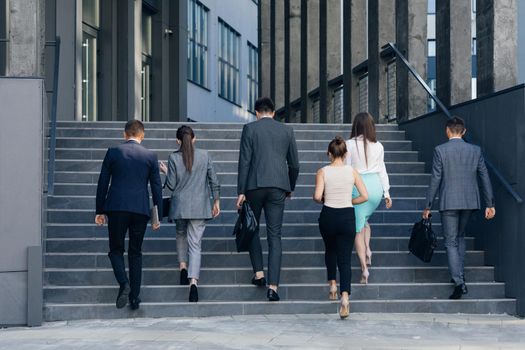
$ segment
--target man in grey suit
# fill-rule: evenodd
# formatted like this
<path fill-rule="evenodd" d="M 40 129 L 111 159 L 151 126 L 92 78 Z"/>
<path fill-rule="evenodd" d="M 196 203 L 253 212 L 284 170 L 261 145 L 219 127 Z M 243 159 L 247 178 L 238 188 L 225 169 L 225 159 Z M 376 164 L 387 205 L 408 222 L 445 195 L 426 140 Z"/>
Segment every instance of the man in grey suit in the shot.
<path fill-rule="evenodd" d="M 238 195 L 237 208 L 247 199 L 258 221 L 264 208 L 269 252 L 268 259 L 268 285 L 267 296 L 270 301 L 279 301 L 277 292 L 280 276 L 282 250 L 281 243 L 281 231 L 284 211 L 285 197 L 291 197 L 299 172 L 299 161 L 296 143 L 292 128 L 273 119 L 275 114 L 273 100 L 264 96 L 255 102 L 255 108 L 257 121 L 245 125 L 242 132 L 238 168 Z M 259 286 L 266 286 L 266 281 L 264 276 L 263 257 L 259 234 L 257 233 L 252 242 L 249 251 L 254 274 L 252 284 Z"/>
<path fill-rule="evenodd" d="M 426 199 L 426 208 L 422 216 L 427 219 L 430 215 L 430 210 L 436 194 L 439 189 L 439 210 L 441 214 L 443 232 L 448 259 L 449 270 L 455 287 L 450 299 L 460 299 L 462 295 L 468 293 L 464 277 L 464 263 L 466 250 L 465 241 L 465 230 L 470 216 L 474 210 L 479 210 L 481 206 L 478 182 L 478 176 L 481 181 L 482 196 L 486 206 L 485 217 L 488 221 L 495 216 L 494 198 L 491 183 L 480 147 L 465 142 L 462 138 L 466 131 L 464 121 L 457 116 L 447 121 L 446 130 L 449 141 L 435 148 L 431 180 Z"/>

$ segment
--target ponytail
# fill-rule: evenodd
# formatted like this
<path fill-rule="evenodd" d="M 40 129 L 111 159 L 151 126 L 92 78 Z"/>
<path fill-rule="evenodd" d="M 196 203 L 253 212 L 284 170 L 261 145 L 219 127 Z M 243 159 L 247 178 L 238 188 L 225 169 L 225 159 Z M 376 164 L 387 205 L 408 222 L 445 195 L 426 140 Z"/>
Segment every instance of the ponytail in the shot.
<path fill-rule="evenodd" d="M 179 150 L 182 154 L 183 162 L 188 172 L 191 172 L 194 160 L 194 151 L 193 140 L 195 136 L 193 131 L 191 127 L 185 126 L 181 126 L 177 131 L 177 138 L 181 143 L 180 150 Z"/>

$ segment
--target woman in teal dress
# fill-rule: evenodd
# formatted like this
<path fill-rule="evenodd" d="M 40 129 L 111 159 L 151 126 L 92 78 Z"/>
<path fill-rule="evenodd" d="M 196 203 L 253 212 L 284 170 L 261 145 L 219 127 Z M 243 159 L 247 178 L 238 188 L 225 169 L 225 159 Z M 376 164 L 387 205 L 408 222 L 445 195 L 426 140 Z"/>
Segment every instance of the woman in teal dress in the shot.
<path fill-rule="evenodd" d="M 375 124 L 371 114 L 362 112 L 356 115 L 353 122 L 351 135 L 351 139 L 347 141 L 348 156 L 347 161 L 361 176 L 368 192 L 368 201 L 364 203 L 355 206 L 356 228 L 355 248 L 359 258 L 362 272 L 361 283 L 368 283 L 369 272 L 368 267 L 371 263 L 372 257 L 372 252 L 370 248 L 370 244 L 371 230 L 368 221 L 379 205 L 383 197 L 385 198 L 385 205 L 387 209 L 391 209 L 392 203 L 389 192 L 390 185 L 384 161 L 384 149 L 382 144 L 377 141 L 376 134 Z M 358 193 L 354 187 L 354 195 L 357 197 Z"/>

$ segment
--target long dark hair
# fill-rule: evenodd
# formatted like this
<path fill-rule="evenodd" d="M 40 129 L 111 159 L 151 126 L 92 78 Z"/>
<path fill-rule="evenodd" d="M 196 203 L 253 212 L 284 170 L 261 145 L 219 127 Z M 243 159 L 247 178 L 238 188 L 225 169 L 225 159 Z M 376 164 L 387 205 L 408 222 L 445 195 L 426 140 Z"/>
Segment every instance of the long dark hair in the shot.
<path fill-rule="evenodd" d="M 193 131 L 191 127 L 184 125 L 177 129 L 176 137 L 181 143 L 179 151 L 181 151 L 184 164 L 188 172 L 191 172 L 194 160 L 194 151 L 193 140 L 195 136 Z"/>
<path fill-rule="evenodd" d="M 353 121 L 352 129 L 351 134 L 351 138 L 356 138 L 355 142 L 357 148 L 357 137 L 363 136 L 363 141 L 365 157 L 366 164 L 368 167 L 367 150 L 367 143 L 370 142 L 374 143 L 377 142 L 375 124 L 374 120 L 371 114 L 367 112 L 361 112 L 356 115 Z"/>

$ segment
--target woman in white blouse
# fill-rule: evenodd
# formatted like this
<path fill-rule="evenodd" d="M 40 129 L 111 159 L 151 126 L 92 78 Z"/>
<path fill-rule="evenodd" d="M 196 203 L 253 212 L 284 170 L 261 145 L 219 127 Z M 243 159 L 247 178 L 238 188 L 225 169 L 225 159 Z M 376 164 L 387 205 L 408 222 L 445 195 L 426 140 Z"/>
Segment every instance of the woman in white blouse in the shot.
<path fill-rule="evenodd" d="M 384 195 L 386 208 L 390 209 L 392 205 L 392 201 L 389 194 L 389 181 L 384 161 L 384 149 L 382 144 L 376 140 L 375 122 L 369 113 L 363 112 L 356 115 L 353 122 L 351 135 L 351 139 L 347 141 L 348 154 L 347 161 L 362 177 L 368 193 L 368 201 L 364 203 L 355 206 L 356 226 L 355 248 L 359 258 L 362 272 L 361 283 L 367 284 L 369 275 L 368 265 L 371 265 L 372 252 L 370 248 L 370 243 L 371 231 L 368 221 L 370 217 L 378 207 Z M 358 194 L 354 187 L 355 196 Z"/>

